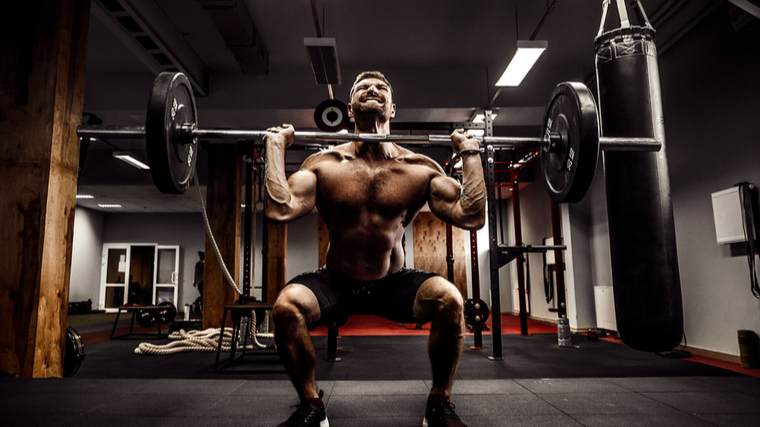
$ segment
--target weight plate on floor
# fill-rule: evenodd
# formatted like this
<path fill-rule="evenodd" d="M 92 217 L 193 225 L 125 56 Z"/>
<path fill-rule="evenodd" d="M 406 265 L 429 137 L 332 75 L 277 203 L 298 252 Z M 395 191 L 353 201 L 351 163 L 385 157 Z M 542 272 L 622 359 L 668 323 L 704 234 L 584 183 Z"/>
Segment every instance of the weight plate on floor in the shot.
<path fill-rule="evenodd" d="M 154 326 L 158 320 L 153 310 L 138 310 L 136 315 L 138 324 L 141 326 L 146 328 Z"/>
<path fill-rule="evenodd" d="M 160 306 L 165 306 L 167 307 L 159 311 L 159 319 L 162 324 L 172 323 L 176 317 L 177 311 L 175 306 L 172 302 L 165 301 L 158 304 Z"/>
<path fill-rule="evenodd" d="M 326 100 L 319 104 L 314 113 L 314 120 L 318 128 L 324 132 L 338 132 L 347 128 L 349 123 L 347 105 L 337 100 Z"/>
<path fill-rule="evenodd" d="M 556 147 L 551 149 L 546 147 L 541 150 L 540 157 L 544 182 L 547 192 L 554 201 L 565 203 L 575 203 L 580 201 L 588 191 L 596 170 L 599 154 L 599 125 L 596 105 L 592 94 L 586 86 L 580 83 L 564 82 L 558 85 L 553 93 L 544 118 L 544 138 L 549 139 L 549 134 L 559 134 L 561 138 L 557 142 Z"/>
<path fill-rule="evenodd" d="M 67 326 L 64 358 L 63 375 L 64 378 L 68 378 L 74 376 L 80 367 L 85 358 L 84 345 L 82 338 L 75 329 Z"/>
<path fill-rule="evenodd" d="M 197 113 L 195 100 L 190 82 L 183 73 L 162 72 L 155 80 L 150 95 L 146 117 L 146 147 L 151 174 L 155 184 L 160 191 L 167 194 L 183 194 L 188 187 L 194 174 L 198 148 L 196 137 L 183 140 L 181 129 L 186 124 L 197 125 Z"/>

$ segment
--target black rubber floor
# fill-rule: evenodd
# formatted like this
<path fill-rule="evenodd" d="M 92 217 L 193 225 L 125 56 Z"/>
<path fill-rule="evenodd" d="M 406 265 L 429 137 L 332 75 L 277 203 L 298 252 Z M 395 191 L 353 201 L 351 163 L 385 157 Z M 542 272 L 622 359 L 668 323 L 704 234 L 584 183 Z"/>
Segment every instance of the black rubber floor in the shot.
<path fill-rule="evenodd" d="M 467 337 L 457 375 L 458 379 L 575 378 L 603 377 L 630 377 L 738 375 L 733 372 L 685 360 L 666 358 L 653 354 L 633 350 L 623 345 L 602 340 L 594 342 L 581 335 L 574 335 L 574 343 L 578 348 L 561 348 L 557 346 L 557 336 L 552 334 L 541 334 L 528 337 L 506 335 L 503 341 L 504 361 L 492 361 L 487 358 L 492 355 L 491 336 L 484 336 L 484 350 L 469 350 L 474 341 L 472 336 Z M 219 374 L 212 373 L 216 352 L 192 352 L 161 356 L 135 354 L 134 350 L 142 340 L 114 340 L 85 348 L 86 357 L 76 378 L 148 378 L 215 379 L 222 377 L 244 379 L 286 379 L 274 350 L 255 351 Z M 317 337 L 313 339 L 317 353 L 317 379 L 322 380 L 426 380 L 431 377 L 427 353 L 427 336 L 382 336 L 377 337 L 344 337 L 338 340 L 340 362 L 327 362 L 327 337 Z M 153 340 L 157 344 L 170 342 Z M 221 361 L 229 355 L 223 354 Z"/>
<path fill-rule="evenodd" d="M 485 350 L 465 350 L 451 396 L 459 414 L 469 426 L 756 426 L 760 411 L 760 379 L 696 363 L 638 352 L 616 343 L 587 341 L 584 336 L 574 336 L 575 349 L 558 349 L 555 335 L 537 335 L 530 337 L 504 336 L 504 360 L 496 362 L 486 359 L 491 353 L 488 337 Z M 119 340 L 88 346 L 84 363 L 74 379 L 0 379 L 0 426 L 274 426 L 288 417 L 297 401 L 293 388 L 283 373 L 241 372 L 253 369 L 282 369 L 274 355 L 250 357 L 221 374 L 213 374 L 214 353 L 183 353 L 166 356 L 146 356 L 133 353 L 140 340 Z M 318 353 L 318 385 L 323 391 L 331 427 L 374 426 L 420 426 L 427 394 L 431 388 L 425 336 L 400 336 L 396 337 L 346 337 L 340 340 L 342 362 L 326 362 L 326 337 L 314 338 Z M 249 363 L 268 359 L 271 363 Z"/>

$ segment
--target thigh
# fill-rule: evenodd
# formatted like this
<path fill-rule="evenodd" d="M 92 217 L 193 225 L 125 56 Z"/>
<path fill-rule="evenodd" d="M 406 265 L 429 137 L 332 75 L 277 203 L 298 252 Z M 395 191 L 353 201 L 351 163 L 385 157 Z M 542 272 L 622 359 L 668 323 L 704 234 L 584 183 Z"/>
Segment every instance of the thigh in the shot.
<path fill-rule="evenodd" d="M 331 279 L 329 270 L 323 268 L 314 272 L 306 273 L 293 278 L 288 284 L 288 287 L 298 285 L 299 287 L 312 293 L 318 304 L 319 310 L 319 317 L 308 324 L 311 330 L 317 326 L 326 326 L 340 320 L 344 319 L 353 314 L 350 296 L 341 287 L 336 285 Z"/>

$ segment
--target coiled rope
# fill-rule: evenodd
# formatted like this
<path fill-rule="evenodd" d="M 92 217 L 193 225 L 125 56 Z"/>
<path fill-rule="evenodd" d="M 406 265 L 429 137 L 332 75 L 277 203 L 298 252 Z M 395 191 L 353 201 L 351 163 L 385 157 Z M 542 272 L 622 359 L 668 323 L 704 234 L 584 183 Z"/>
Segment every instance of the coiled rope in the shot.
<path fill-rule="evenodd" d="M 211 328 L 203 330 L 196 330 L 188 331 L 182 330 L 169 334 L 170 339 L 178 340 L 165 345 L 158 345 L 150 343 L 140 343 L 135 350 L 135 354 L 154 355 L 166 355 L 191 351 L 219 351 L 219 334 L 223 333 L 221 351 L 231 351 L 233 336 L 233 328 L 227 326 L 222 333 L 221 328 Z M 273 334 L 269 333 L 259 333 L 255 331 L 256 319 L 255 311 L 252 310 L 252 314 L 251 323 L 253 327 L 248 328 L 248 336 L 253 343 L 244 347 L 247 351 L 256 348 L 263 349 L 272 348 L 275 346 L 261 344 L 257 338 L 273 338 Z M 240 334 L 233 338 L 239 340 Z M 243 345 L 237 347 L 243 349 Z"/>
<path fill-rule="evenodd" d="M 205 330 L 194 330 L 190 331 L 180 330 L 169 335 L 170 339 L 178 340 L 165 345 L 158 345 L 150 343 L 141 343 L 135 350 L 136 354 L 166 355 L 189 351 L 217 351 L 219 346 L 219 335 L 223 333 L 221 351 L 230 351 L 232 347 L 232 328 L 224 328 L 224 332 L 219 328 L 209 328 Z M 197 173 L 193 173 L 194 183 L 198 201 L 201 207 L 206 232 L 212 244 L 216 257 L 219 262 L 227 282 L 239 296 L 244 294 L 237 285 L 226 267 L 217 244 L 212 233 L 198 180 Z M 256 311 L 251 309 L 252 316 L 248 334 L 253 344 L 244 346 L 246 350 L 257 348 L 262 349 L 272 348 L 275 346 L 261 344 L 257 338 L 274 338 L 272 333 L 257 333 Z M 233 338 L 239 339 L 239 336 Z"/>

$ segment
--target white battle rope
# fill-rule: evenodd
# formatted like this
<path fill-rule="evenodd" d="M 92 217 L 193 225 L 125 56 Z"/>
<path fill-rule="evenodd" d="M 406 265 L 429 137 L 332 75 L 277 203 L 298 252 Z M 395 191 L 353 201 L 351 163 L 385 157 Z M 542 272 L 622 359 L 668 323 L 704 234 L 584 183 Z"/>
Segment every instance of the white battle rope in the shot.
<path fill-rule="evenodd" d="M 134 351 L 138 354 L 144 354 L 165 355 L 188 351 L 217 351 L 221 328 L 210 328 L 202 331 L 195 330 L 191 331 L 182 330 L 170 334 L 168 338 L 179 340 L 165 345 L 157 345 L 149 343 L 141 343 Z M 238 295 L 244 294 L 237 285 L 226 267 L 217 244 L 212 234 L 198 180 L 197 173 L 194 173 L 194 184 L 197 196 L 202 212 L 206 231 L 222 270 L 227 281 Z M 251 310 L 252 316 L 252 326 L 248 331 L 249 336 L 252 340 L 253 344 L 246 346 L 246 350 L 256 347 L 263 349 L 271 347 L 258 342 L 258 338 L 273 338 L 273 333 L 258 333 L 255 310 Z M 232 342 L 232 328 L 224 328 L 221 351 L 230 351 Z"/>
<path fill-rule="evenodd" d="M 156 355 L 166 355 L 190 351 L 217 351 L 219 347 L 219 334 L 222 333 L 220 328 L 211 328 L 204 330 L 181 331 L 171 333 L 168 338 L 178 340 L 165 345 L 157 345 L 149 343 L 140 343 L 135 350 L 135 354 Z M 248 336 L 252 339 L 252 344 L 245 346 L 245 350 L 251 350 L 256 347 L 262 349 L 271 348 L 272 346 L 261 344 L 257 338 L 273 338 L 273 334 L 269 333 L 261 333 L 255 332 L 256 318 L 255 311 L 252 311 L 252 323 L 253 327 L 248 328 Z M 223 332 L 221 351 L 230 351 L 232 347 L 232 342 L 233 338 L 232 333 L 233 328 L 227 327 Z M 233 337 L 237 340 L 240 337 Z M 240 345 L 238 348 L 243 349 Z"/>
<path fill-rule="evenodd" d="M 243 293 L 236 284 L 228 270 L 221 256 L 220 251 L 212 233 L 208 219 L 206 209 L 203 200 L 198 181 L 197 173 L 194 171 L 194 183 L 199 203 L 201 207 L 205 226 L 207 234 L 211 242 L 217 259 L 223 271 L 225 277 L 230 285 L 238 295 L 242 295 Z"/>

